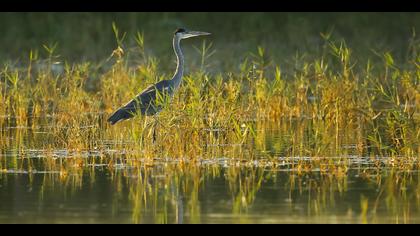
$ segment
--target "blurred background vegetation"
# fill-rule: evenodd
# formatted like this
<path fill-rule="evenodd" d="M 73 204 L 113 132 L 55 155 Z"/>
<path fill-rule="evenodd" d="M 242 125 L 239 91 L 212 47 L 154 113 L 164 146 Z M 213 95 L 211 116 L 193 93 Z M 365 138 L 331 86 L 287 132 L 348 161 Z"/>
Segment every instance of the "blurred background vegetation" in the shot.
<path fill-rule="evenodd" d="M 117 46 L 111 23 L 115 23 L 121 33 L 127 32 L 123 48 L 135 47 L 135 36 L 137 32 L 144 33 L 146 51 L 151 55 L 156 56 L 163 65 L 174 60 L 171 42 L 172 33 L 178 27 L 211 32 L 213 36 L 207 40 L 212 41 L 218 69 L 236 67 L 249 52 L 257 52 L 258 45 L 265 48 L 266 54 L 276 62 L 283 62 L 297 56 L 317 58 L 325 52 L 325 41 L 321 35 L 331 35 L 330 39 L 344 40 L 358 60 L 363 60 L 369 57 L 375 57 L 375 52 L 390 52 L 396 62 L 409 60 L 417 57 L 420 42 L 415 35 L 420 29 L 420 13 L 202 13 L 182 13 L 0 13 L 0 27 L 2 32 L 0 54 L 1 61 L 28 59 L 30 50 L 38 52 L 40 58 L 45 58 L 48 54 L 42 45 L 57 45 L 56 52 L 62 60 L 70 62 L 87 61 L 98 61 L 108 57 Z M 192 39 L 197 47 L 201 40 Z M 186 50 L 193 50 L 192 47 L 186 46 Z"/>

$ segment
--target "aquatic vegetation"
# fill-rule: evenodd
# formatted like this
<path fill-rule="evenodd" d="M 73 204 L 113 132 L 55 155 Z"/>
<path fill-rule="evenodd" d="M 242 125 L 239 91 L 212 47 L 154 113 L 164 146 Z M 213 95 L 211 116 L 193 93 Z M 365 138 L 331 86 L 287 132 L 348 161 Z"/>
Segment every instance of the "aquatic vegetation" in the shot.
<path fill-rule="evenodd" d="M 406 57 L 392 50 L 374 50 L 362 53 L 344 39 L 334 37 L 332 33 L 321 33 L 316 40 L 320 46 L 319 54 L 301 54 L 298 49 L 293 57 L 278 58 L 279 54 L 267 49 L 274 44 L 252 44 L 244 49 L 236 59 L 227 58 L 226 48 L 233 45 L 218 45 L 209 38 L 198 46 L 185 47 L 186 53 L 191 59 L 180 89 L 171 101 L 162 101 L 164 108 L 155 123 L 152 117 L 137 116 L 128 121 L 111 126 L 106 121 L 110 114 L 149 85 L 171 76 L 173 65 L 168 63 L 172 58 L 161 59 L 149 49 L 148 33 L 137 32 L 132 38 L 113 23 L 114 47 L 103 60 L 71 61 L 58 55 L 60 43 L 45 44 L 43 53 L 32 49 L 26 58 L 18 63 L 6 62 L 0 67 L 0 188 L 15 189 L 14 181 L 23 181 L 39 203 L 54 202 L 54 198 L 80 200 L 86 192 L 97 194 L 98 185 L 102 184 L 105 198 L 88 207 L 87 215 L 102 213 L 108 221 L 173 223 L 242 222 L 304 222 L 341 221 L 363 223 L 391 222 L 396 223 L 417 222 L 420 203 L 418 177 L 420 145 L 420 63 L 418 38 L 410 38 Z M 154 127 L 157 132 L 156 142 L 151 141 Z M 1 190 L 0 199 L 12 197 Z M 267 216 L 279 214 L 288 218 L 272 218 Z"/>
<path fill-rule="evenodd" d="M 52 71 L 53 53 L 47 62 L 39 62 L 31 57 L 29 67 L 17 69 L 7 65 L 2 69 L 0 96 L 3 102 L 0 111 L 2 135 L 6 135 L 7 127 L 27 127 L 14 132 L 34 136 L 32 143 L 21 143 L 20 149 L 35 148 L 61 148 L 76 150 L 104 149 L 106 140 L 111 140 L 124 150 L 143 151 L 148 155 L 153 155 L 157 149 L 161 156 L 176 158 L 209 158 L 217 156 L 236 156 L 243 151 L 256 149 L 265 152 L 266 145 L 258 132 L 268 132 L 264 124 L 271 123 L 285 132 L 282 148 L 275 150 L 285 156 L 340 156 L 349 154 L 346 145 L 354 145 L 358 155 L 366 155 L 418 157 L 420 136 L 419 121 L 419 68 L 415 61 L 410 61 L 401 69 L 394 65 L 391 53 L 383 54 L 383 64 L 367 64 L 365 70 L 356 68 L 351 55 L 351 49 L 347 48 L 344 42 L 337 43 L 326 39 L 331 55 L 312 62 L 305 62 L 291 75 L 282 72 L 282 67 L 267 59 L 263 48 L 259 46 L 257 55 L 243 62 L 239 73 L 211 74 L 202 69 L 186 75 L 180 90 L 160 115 L 157 127 L 159 135 L 157 145 L 150 144 L 150 119 L 139 117 L 115 127 L 108 126 L 104 120 L 115 107 L 134 96 L 145 87 L 167 76 L 158 72 L 157 60 L 151 56 L 144 56 L 142 62 L 134 67 L 130 67 L 123 51 L 118 47 L 110 57 L 117 59 L 108 71 L 92 79 L 94 66 L 87 63 L 70 65 L 66 63 L 62 66 L 62 73 L 56 74 Z M 44 69 L 35 72 L 31 70 L 35 63 L 45 63 Z M 203 58 L 213 49 L 203 44 Z M 36 130 L 46 133 L 41 140 L 37 140 Z M 2 139 L 1 147 L 8 148 L 6 139 Z M 141 39 L 143 35 L 139 35 L 140 50 L 144 50 Z M 207 59 L 201 62 L 203 69 Z M 255 147 L 249 145 L 255 141 Z M 230 146 L 229 150 L 222 145 Z"/>

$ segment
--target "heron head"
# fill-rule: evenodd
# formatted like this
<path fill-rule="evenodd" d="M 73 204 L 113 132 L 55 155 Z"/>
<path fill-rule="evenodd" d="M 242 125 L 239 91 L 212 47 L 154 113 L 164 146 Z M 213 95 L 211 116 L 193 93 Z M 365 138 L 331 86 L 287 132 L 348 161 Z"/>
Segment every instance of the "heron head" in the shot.
<path fill-rule="evenodd" d="M 197 31 L 193 31 L 187 30 L 183 28 L 180 28 L 175 31 L 175 35 L 179 37 L 180 39 L 184 39 L 198 36 L 205 35 L 210 35 L 210 33 Z"/>

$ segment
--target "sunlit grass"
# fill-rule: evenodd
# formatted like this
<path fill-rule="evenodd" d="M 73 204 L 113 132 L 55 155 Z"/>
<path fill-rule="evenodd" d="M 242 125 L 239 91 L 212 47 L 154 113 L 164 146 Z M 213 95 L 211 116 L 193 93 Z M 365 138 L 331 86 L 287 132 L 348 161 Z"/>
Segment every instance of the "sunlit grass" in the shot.
<path fill-rule="evenodd" d="M 420 72 L 419 41 L 413 32 L 404 61 L 400 61 L 402 52 L 395 50 L 373 50 L 361 53 L 359 47 L 351 47 L 343 40 L 334 38 L 331 33 L 320 33 L 321 53 L 310 55 L 297 50 L 295 56 L 277 60 L 280 53 L 268 50 L 277 39 L 267 46 L 259 43 L 249 47 L 216 44 L 210 37 L 193 46 L 183 44 L 187 57 L 186 73 L 182 85 L 157 118 L 140 116 L 111 126 L 105 121 L 113 111 L 131 99 L 146 87 L 160 80 L 170 78 L 174 64 L 165 65 L 172 57 L 160 58 L 148 48 L 152 43 L 145 34 L 138 32 L 131 38 L 113 23 L 114 50 L 107 52 L 108 56 L 97 61 L 71 62 L 59 54 L 62 43 L 43 44 L 42 51 L 32 50 L 19 63 L 7 62 L 0 66 L 0 176 L 6 184 L 13 173 L 27 176 L 31 187 L 36 176 L 44 175 L 39 194 L 41 200 L 52 191 L 67 196 L 75 194 L 89 184 L 93 189 L 99 170 L 106 169 L 112 189 L 112 216 L 117 215 L 122 201 L 128 202 L 132 210 L 131 220 L 135 223 L 146 222 L 145 215 L 154 216 L 153 222 L 166 223 L 202 223 L 201 194 L 206 191 L 206 184 L 217 179 L 224 180 L 228 200 L 224 204 L 239 222 L 254 222 L 247 214 L 263 213 L 253 207 L 264 184 L 273 184 L 285 197 L 284 208 L 292 215 L 301 202 L 305 203 L 304 215 L 321 216 L 335 214 L 333 209 L 341 207 L 348 212 L 348 220 L 363 223 L 382 222 L 376 217 L 386 211 L 392 221 L 405 223 L 418 219 L 409 217 L 420 207 L 418 174 L 420 147 Z M 356 204 L 352 206 L 338 206 L 335 201 L 346 197 L 350 177 L 360 179 L 362 183 L 376 188 L 378 192 L 376 196 L 351 196 Z M 237 48 L 245 48 L 237 58 L 227 57 L 237 53 Z M 157 142 L 152 141 L 153 126 L 157 132 Z M 80 42 L 88 41 L 87 35 L 82 35 Z M 247 45 L 258 42 L 251 37 Z M 299 31 L 290 31 L 291 38 Z"/>
<path fill-rule="evenodd" d="M 282 66 L 269 60 L 262 46 L 241 64 L 239 73 L 207 73 L 205 67 L 214 52 L 210 44 L 203 43 L 200 53 L 202 59 L 200 69 L 187 74 L 179 91 L 158 117 L 158 144 L 150 143 L 151 119 L 140 116 L 111 127 L 105 121 L 112 111 L 126 102 L 147 86 L 169 76 L 169 72 L 163 73 L 158 70 L 158 61 L 145 53 L 142 33 L 137 35 L 140 63 L 134 67 L 129 65 L 122 48 L 123 38 L 115 28 L 118 46 L 109 59 L 114 62 L 105 73 L 98 74 L 93 65 L 88 63 L 70 65 L 66 63 L 58 65 L 54 62 L 54 46 L 46 47 L 50 55 L 49 59 L 40 61 L 31 52 L 28 68 L 16 68 L 12 65 L 4 65 L 1 71 L 0 96 L 3 104 L 0 108 L 1 135 L 6 135 L 7 127 L 27 127 L 27 129 L 15 129 L 15 133 L 33 134 L 38 128 L 48 133 L 42 140 L 37 140 L 36 135 L 32 143 L 19 143 L 19 149 L 33 148 L 46 149 L 63 148 L 73 150 L 103 149 L 106 141 L 112 140 L 116 149 L 120 149 L 144 152 L 146 156 L 159 156 L 175 158 L 210 158 L 220 156 L 234 157 L 245 150 L 249 142 L 253 140 L 256 149 L 263 150 L 267 147 L 264 141 L 265 124 L 272 123 L 285 132 L 279 152 L 286 156 L 332 156 L 347 155 L 344 145 L 355 145 L 358 155 L 418 157 L 420 145 L 419 112 L 420 103 L 419 78 L 419 57 L 396 66 L 389 51 L 379 55 L 383 58 L 383 63 L 359 65 L 351 49 L 346 47 L 345 43 L 325 39 L 330 53 L 314 61 L 301 61 L 293 74 L 282 73 Z M 2 148 L 10 148 L 7 139 L 1 139 Z M 209 145 L 219 147 L 206 150 Z M 227 148 L 222 145 L 232 145 Z"/>
<path fill-rule="evenodd" d="M 405 196 L 407 185 L 417 193 L 416 181 L 410 173 L 418 169 L 420 149 L 420 86 L 420 59 L 416 54 L 402 64 L 396 64 L 390 52 L 375 52 L 366 64 L 359 63 L 358 55 L 341 40 L 334 40 L 324 34 L 325 54 L 314 60 L 296 55 L 293 66 L 273 61 L 262 45 L 249 52 L 244 52 L 244 58 L 236 68 L 223 73 L 210 71 L 208 67 L 218 58 L 216 46 L 205 41 L 196 49 L 195 56 L 200 59 L 197 67 L 190 66 L 179 90 L 159 115 L 156 124 L 153 118 L 140 116 L 111 126 L 105 122 L 111 113 L 149 85 L 171 76 L 171 71 L 162 70 L 158 59 L 147 52 L 145 37 L 140 33 L 136 34 L 136 48 L 127 50 L 124 44 L 125 35 L 114 26 L 116 49 L 103 62 L 56 63 L 55 45 L 44 46 L 49 56 L 41 60 L 36 53 L 30 52 L 27 66 L 6 64 L 1 67 L 0 86 L 0 176 L 5 177 L 11 173 L 24 173 L 31 179 L 41 171 L 47 171 L 40 195 L 47 194 L 49 185 L 56 183 L 55 191 L 70 189 L 70 195 L 86 185 L 85 175 L 94 187 L 97 168 L 106 167 L 115 188 L 112 207 L 113 214 L 117 214 L 124 187 L 128 189 L 128 199 L 132 208 L 132 223 L 144 222 L 144 215 L 153 215 L 155 222 L 201 222 L 200 193 L 209 179 L 222 178 L 226 183 L 231 212 L 242 222 L 249 222 L 248 213 L 252 213 L 257 194 L 265 183 L 279 181 L 276 176 L 284 172 L 288 180 L 280 184 L 288 193 L 287 200 L 292 213 L 297 196 L 305 196 L 307 216 L 322 216 L 334 208 L 337 196 L 344 196 L 348 190 L 348 175 L 351 170 L 367 183 L 374 183 L 381 192 L 376 199 L 360 195 L 360 208 L 348 208 L 349 219 L 359 222 L 375 222 L 379 204 L 386 206 L 398 220 L 409 221 L 410 200 L 419 201 L 418 195 Z M 154 124 L 157 131 L 157 141 L 152 142 L 152 131 Z M 186 196 L 187 201 L 180 201 L 180 196 Z M 160 180 L 152 184 L 157 174 Z M 397 198 L 403 205 L 396 204 Z"/>

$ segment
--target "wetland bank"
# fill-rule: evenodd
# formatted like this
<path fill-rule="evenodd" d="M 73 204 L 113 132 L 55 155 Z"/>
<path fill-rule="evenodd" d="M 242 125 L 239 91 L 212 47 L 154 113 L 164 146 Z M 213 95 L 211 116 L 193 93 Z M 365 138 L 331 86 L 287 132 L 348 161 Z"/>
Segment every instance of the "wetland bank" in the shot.
<path fill-rule="evenodd" d="M 418 37 L 420 16 L 412 13 L 72 13 L 0 13 L 0 25 L 6 32 L 0 42 L 8 47 L 0 49 L 2 63 L 0 71 L 0 223 L 420 223 L 420 180 L 418 159 L 420 154 L 420 41 Z M 181 26 L 211 32 L 211 38 L 186 40 L 181 43 L 186 59 L 186 72 L 180 89 L 159 115 L 156 142 L 152 142 L 152 131 L 150 121 L 141 116 L 111 126 L 105 121 L 113 111 L 152 83 L 171 77 L 175 67 L 171 41 L 174 29 Z"/>

